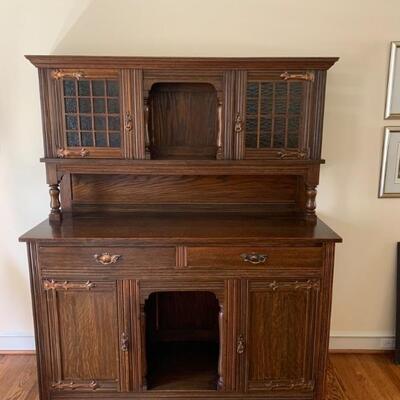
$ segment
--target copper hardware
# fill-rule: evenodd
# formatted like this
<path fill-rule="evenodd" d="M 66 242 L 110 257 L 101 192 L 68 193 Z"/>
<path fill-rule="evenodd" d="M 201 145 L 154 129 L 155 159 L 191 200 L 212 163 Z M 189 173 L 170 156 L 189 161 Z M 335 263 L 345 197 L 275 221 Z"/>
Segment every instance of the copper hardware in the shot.
<path fill-rule="evenodd" d="M 274 281 L 268 284 L 268 288 L 274 291 L 284 288 L 290 288 L 295 290 L 304 289 L 304 290 L 319 289 L 320 285 L 319 281 L 315 280 L 308 280 L 305 282 L 300 282 L 296 281 L 292 282 L 278 282 Z"/>
<path fill-rule="evenodd" d="M 85 77 L 84 73 L 81 71 L 63 71 L 59 69 L 52 71 L 52 75 L 53 79 L 58 80 L 65 78 L 73 78 L 78 80 Z"/>
<path fill-rule="evenodd" d="M 240 115 L 240 113 L 237 113 L 235 120 L 234 130 L 236 135 L 241 135 L 243 131 L 243 123 L 242 119 Z"/>
<path fill-rule="evenodd" d="M 57 148 L 57 156 L 58 158 L 75 157 L 79 156 L 83 158 L 87 157 L 89 156 L 89 152 L 87 149 L 83 148 L 82 148 L 79 150 L 72 150 L 63 148 L 59 148 L 58 150 Z"/>
<path fill-rule="evenodd" d="M 308 150 L 307 149 L 304 149 L 300 150 L 281 150 L 277 152 L 278 157 L 281 159 L 303 159 L 307 158 L 308 154 Z"/>
<path fill-rule="evenodd" d="M 315 78 L 314 74 L 312 73 L 307 72 L 303 74 L 292 74 L 286 71 L 280 75 L 281 78 L 285 80 L 302 80 L 309 81 L 313 82 Z"/>
<path fill-rule="evenodd" d="M 111 255 L 111 254 L 107 252 L 105 253 L 100 254 L 102 255 L 95 254 L 94 257 L 97 263 L 104 265 L 114 264 L 120 259 L 121 255 Z"/>
<path fill-rule="evenodd" d="M 240 355 L 244 353 L 245 349 L 244 339 L 243 335 L 241 335 L 238 337 L 237 346 L 237 354 L 239 354 Z"/>
<path fill-rule="evenodd" d="M 222 104 L 219 100 L 218 102 L 218 125 L 217 144 L 217 148 L 216 159 L 218 160 L 223 159 L 222 146 Z"/>
<path fill-rule="evenodd" d="M 124 125 L 125 133 L 128 134 L 132 134 L 134 133 L 133 128 L 133 118 L 130 112 L 128 110 L 125 115 L 125 127 Z"/>
<path fill-rule="evenodd" d="M 126 352 L 128 351 L 128 345 L 129 343 L 128 336 L 124 331 L 121 336 L 121 351 Z"/>
<path fill-rule="evenodd" d="M 264 384 L 266 390 L 272 391 L 283 390 L 281 391 L 302 390 L 308 390 L 312 391 L 314 388 L 314 382 L 312 381 L 307 381 L 303 378 L 301 379 L 289 380 L 273 381 L 269 381 Z"/>
<path fill-rule="evenodd" d="M 267 256 L 263 254 L 258 254 L 253 252 L 251 253 L 244 253 L 240 255 L 240 256 L 244 262 L 249 262 L 252 264 L 258 264 L 265 263 L 266 259 L 267 261 Z"/>
<path fill-rule="evenodd" d="M 63 282 L 57 282 L 54 280 L 44 280 L 43 285 L 45 290 L 56 290 L 61 289 L 65 290 L 74 289 L 84 289 L 89 290 L 95 287 L 95 283 L 88 281 L 84 283 L 77 283 L 65 281 Z"/>
<path fill-rule="evenodd" d="M 58 382 L 53 384 L 52 387 L 56 389 L 68 389 L 72 390 L 81 389 L 90 389 L 94 390 L 98 388 L 99 388 L 99 384 L 95 381 L 94 380 L 88 383 L 76 383 L 72 381 L 68 382 Z"/>

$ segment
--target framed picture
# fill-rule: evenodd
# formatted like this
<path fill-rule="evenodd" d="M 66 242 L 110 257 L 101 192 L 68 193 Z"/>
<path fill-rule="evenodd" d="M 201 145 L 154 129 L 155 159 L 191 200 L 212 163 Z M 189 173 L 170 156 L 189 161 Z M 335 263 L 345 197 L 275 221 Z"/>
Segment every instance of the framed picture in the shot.
<path fill-rule="evenodd" d="M 400 197 L 400 127 L 385 127 L 384 140 L 382 156 L 381 177 L 380 175 L 379 198 L 390 197 Z"/>
<path fill-rule="evenodd" d="M 400 42 L 392 42 L 391 47 L 389 69 L 387 92 L 387 95 L 385 111 L 385 119 L 400 119 Z"/>

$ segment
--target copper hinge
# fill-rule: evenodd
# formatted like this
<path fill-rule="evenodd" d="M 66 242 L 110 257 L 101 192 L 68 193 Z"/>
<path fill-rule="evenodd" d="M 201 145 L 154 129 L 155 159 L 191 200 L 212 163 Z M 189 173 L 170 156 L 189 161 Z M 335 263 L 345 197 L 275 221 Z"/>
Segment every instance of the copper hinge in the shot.
<path fill-rule="evenodd" d="M 301 74 L 292 74 L 286 71 L 280 75 L 281 78 L 285 80 L 300 80 L 309 81 L 313 82 L 315 78 L 314 74 L 309 72 L 308 72 Z"/>
<path fill-rule="evenodd" d="M 57 151 L 57 156 L 58 158 L 75 157 L 80 157 L 84 158 L 89 156 L 89 152 L 87 149 L 83 148 L 82 148 L 78 150 L 73 150 L 62 148 L 58 148 Z"/>
<path fill-rule="evenodd" d="M 96 286 L 93 282 L 87 281 L 83 283 L 70 282 L 66 281 L 61 282 L 57 282 L 54 280 L 44 280 L 43 285 L 44 289 L 47 290 L 56 290 L 61 289 L 65 290 L 74 289 L 83 289 L 90 290 Z"/>
<path fill-rule="evenodd" d="M 67 389 L 73 390 L 80 389 L 88 389 L 95 390 L 99 388 L 99 384 L 95 381 L 93 379 L 93 381 L 86 383 L 77 383 L 73 381 L 67 382 L 62 382 L 60 381 L 53 384 L 52 383 L 52 388 L 57 389 L 62 389 L 60 390 Z"/>
<path fill-rule="evenodd" d="M 53 71 L 52 72 L 51 74 L 53 79 L 58 80 L 65 78 L 73 78 L 78 80 L 85 77 L 85 74 L 81 71 L 64 71 L 62 70 L 58 69 Z"/>
<path fill-rule="evenodd" d="M 307 149 L 303 149 L 301 150 L 280 150 L 277 152 L 277 156 L 281 159 L 306 159 L 308 156 L 308 151 Z"/>

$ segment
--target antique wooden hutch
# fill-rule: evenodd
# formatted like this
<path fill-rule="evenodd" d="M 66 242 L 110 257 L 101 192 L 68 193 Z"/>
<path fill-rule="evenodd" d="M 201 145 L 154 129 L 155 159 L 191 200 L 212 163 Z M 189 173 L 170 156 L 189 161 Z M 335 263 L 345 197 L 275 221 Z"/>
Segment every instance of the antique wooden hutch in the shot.
<path fill-rule="evenodd" d="M 319 177 L 326 72 L 337 58 L 163 58 L 48 56 L 28 56 L 39 71 L 47 181 L 50 188 L 51 208 L 49 218 L 20 238 L 28 244 L 41 399 L 245 399 L 323 399 L 328 346 L 335 242 L 342 240 L 316 216 L 316 189 Z"/>

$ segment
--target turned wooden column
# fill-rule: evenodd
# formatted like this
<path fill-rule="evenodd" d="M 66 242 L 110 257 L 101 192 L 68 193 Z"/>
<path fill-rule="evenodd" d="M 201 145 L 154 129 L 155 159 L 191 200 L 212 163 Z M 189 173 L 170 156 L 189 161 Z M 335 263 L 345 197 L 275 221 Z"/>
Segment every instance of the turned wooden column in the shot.
<path fill-rule="evenodd" d="M 61 219 L 61 212 L 60 193 L 59 184 L 50 184 L 49 186 L 50 202 L 50 208 L 51 208 L 49 216 L 49 220 L 52 221 L 60 221 Z"/>
<path fill-rule="evenodd" d="M 141 386 L 143 391 L 147 391 L 147 368 L 146 345 L 146 321 L 145 304 L 143 303 L 144 304 L 140 304 L 140 316 L 141 338 L 141 350 L 142 358 L 141 356 L 142 370 L 142 382 Z"/>
<path fill-rule="evenodd" d="M 306 185 L 306 204 L 305 209 L 306 207 L 306 213 L 307 217 L 314 218 L 316 217 L 316 211 L 315 213 L 316 207 L 316 196 L 317 194 L 316 185 Z"/>
<path fill-rule="evenodd" d="M 218 379 L 217 386 L 218 390 L 223 390 L 225 384 L 223 375 L 224 367 L 224 349 L 225 345 L 224 334 L 224 307 L 222 303 L 219 303 L 219 326 L 220 346 L 218 368 Z"/>

